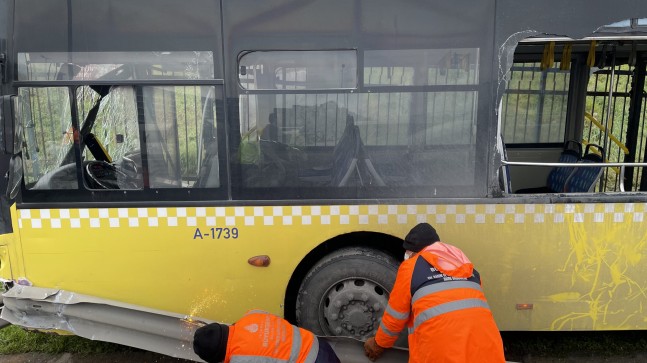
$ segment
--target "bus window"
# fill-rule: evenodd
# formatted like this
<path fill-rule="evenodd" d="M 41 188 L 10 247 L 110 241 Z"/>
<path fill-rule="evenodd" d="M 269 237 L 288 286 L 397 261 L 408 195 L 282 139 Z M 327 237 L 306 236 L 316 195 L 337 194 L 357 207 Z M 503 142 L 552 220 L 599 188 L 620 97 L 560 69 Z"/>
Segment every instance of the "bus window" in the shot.
<path fill-rule="evenodd" d="M 473 48 L 464 49 L 419 49 L 397 50 L 373 50 L 364 52 L 364 84 L 368 86 L 414 86 L 437 85 L 459 85 L 478 84 L 478 67 L 479 49 Z"/>
<path fill-rule="evenodd" d="M 220 188 L 220 178 L 215 110 L 215 88 L 210 86 L 81 86 L 73 89 L 78 115 L 77 126 L 73 127 L 67 95 L 71 91 L 67 88 L 21 88 L 23 100 L 31 102 L 24 126 L 26 138 L 23 148 L 26 186 L 30 189 L 78 189 L 77 164 L 74 160 L 73 145 L 76 136 L 82 146 L 81 152 L 83 183 L 85 188 L 97 190 L 113 189 L 132 190 L 167 188 Z"/>
<path fill-rule="evenodd" d="M 134 51 L 130 52 L 36 52 L 18 53 L 18 80 L 26 82 L 73 82 L 81 85 L 56 88 L 22 87 L 21 91 L 27 104 L 25 156 L 26 186 L 31 189 L 79 189 L 78 168 L 82 171 L 83 179 L 81 184 L 88 189 L 124 189 L 129 190 L 183 188 L 217 188 L 221 186 L 216 127 L 216 90 L 214 86 L 184 85 L 177 80 L 187 80 L 191 83 L 214 79 L 213 53 L 209 51 Z M 175 85 L 138 86 L 131 83 L 139 80 L 165 82 Z M 81 158 L 77 167 L 73 148 L 75 136 L 81 146 Z M 74 95 L 77 123 L 72 125 L 70 94 Z M 86 85 L 92 81 L 98 81 L 99 85 Z M 131 85 L 117 85 L 124 81 Z"/>
<path fill-rule="evenodd" d="M 166 87 L 143 87 L 143 105 L 148 162 L 148 171 L 151 188 L 161 188 L 220 187 L 219 175 L 218 148 L 216 135 L 215 104 L 214 99 L 215 91 L 214 87 L 184 86 Z M 196 184 L 200 177 L 200 182 Z"/>
<path fill-rule="evenodd" d="M 253 188 L 274 188 L 271 197 L 281 198 L 296 191 L 315 198 L 342 197 L 356 197 L 362 193 L 375 196 L 400 195 L 404 192 L 441 196 L 470 194 L 476 189 L 476 109 L 478 101 L 479 48 L 459 49 L 370 50 L 363 53 L 362 82 L 358 91 L 342 90 L 344 84 L 335 84 L 338 89 L 324 89 L 317 75 L 320 69 L 311 77 L 311 69 L 303 56 L 291 57 L 302 52 L 250 52 L 240 57 L 239 80 L 244 91 L 240 96 L 239 110 L 240 122 L 240 187 L 253 195 Z M 338 62 L 325 62 L 329 74 L 343 73 Z M 245 58 L 254 55 L 254 63 Z"/>
<path fill-rule="evenodd" d="M 357 56 L 355 50 L 332 50 L 330 51 L 256 51 L 243 54 L 239 61 L 239 83 L 243 89 L 254 90 L 289 89 L 342 89 L 357 88 Z"/>
<path fill-rule="evenodd" d="M 502 123 L 504 140 L 509 144 L 538 144 L 563 143 L 564 139 L 570 74 L 569 70 L 561 70 L 559 61 L 552 67 L 542 71 L 538 62 L 519 62 L 514 64 L 510 71 L 508 84 L 502 103 Z"/>
<path fill-rule="evenodd" d="M 570 70 L 560 70 L 560 62 L 555 62 L 553 66 L 543 70 L 539 62 L 518 60 L 511 68 L 508 77 L 507 88 L 502 101 L 501 122 L 502 136 L 507 148 L 506 152 L 510 160 L 539 161 L 559 161 L 560 148 L 564 142 L 567 116 L 570 75 Z M 546 185 L 539 185 L 550 178 L 551 168 L 545 168 L 524 166 L 512 168 L 510 177 L 514 191 L 522 191 L 540 193 Z"/>
<path fill-rule="evenodd" d="M 32 88 L 20 88 L 22 104 L 24 141 L 22 151 L 23 157 L 24 179 L 27 188 L 46 189 L 79 189 L 76 173 L 76 165 L 71 165 L 64 169 L 60 167 L 66 155 L 71 152 L 74 144 L 74 136 L 69 97 L 69 91 L 68 87 Z"/>
<path fill-rule="evenodd" d="M 645 119 L 645 65 L 641 41 L 622 43 L 598 41 L 550 42 L 530 40 L 517 46 L 514 64 L 508 75 L 507 89 L 502 101 L 501 130 L 509 161 L 522 164 L 510 166 L 511 191 L 522 194 L 531 193 L 600 193 L 647 190 L 647 181 L 642 172 L 642 166 L 629 163 L 642 163 L 647 138 L 643 131 Z M 546 50 L 559 60 L 550 65 L 546 61 Z M 610 26 L 616 28 L 634 24 L 637 18 Z M 574 165 L 542 166 L 537 163 L 578 163 Z M 595 165 L 584 167 L 579 165 L 595 162 L 611 164 L 607 166 Z M 569 56 L 570 60 L 563 60 L 559 57 Z M 587 180 L 577 180 L 584 174 Z M 581 187 L 570 188 L 575 183 Z"/>
<path fill-rule="evenodd" d="M 140 145 L 135 97 L 133 87 L 112 87 L 107 94 L 103 97 L 90 86 L 83 86 L 76 89 L 77 108 L 79 115 L 79 120 L 83 120 L 81 126 L 81 135 L 84 146 L 82 150 L 81 157 L 84 163 L 83 171 L 88 189 L 142 189 L 143 185 L 141 169 L 137 167 L 137 153 L 140 149 Z M 109 166 L 99 162 L 115 163 L 116 169 L 117 185 L 108 184 L 108 176 L 102 177 L 96 173 L 108 172 Z"/>
<path fill-rule="evenodd" d="M 405 143 L 410 170 L 415 171 L 414 178 L 407 179 L 406 184 L 411 186 L 434 185 L 455 185 L 461 187 L 471 186 L 474 181 L 476 138 L 476 109 L 478 98 L 479 49 L 475 48 L 460 49 L 373 50 L 364 52 L 364 84 L 376 90 L 379 94 L 366 96 L 372 101 L 369 107 L 369 115 L 373 113 L 378 120 L 367 128 L 367 143 L 374 145 L 389 145 L 389 136 L 402 133 L 406 136 Z M 422 87 L 418 92 L 401 92 L 412 90 L 412 86 Z M 461 168 L 454 168 L 450 165 L 461 165 Z M 405 103 L 401 102 L 404 95 Z"/>
<path fill-rule="evenodd" d="M 141 52 L 38 52 L 18 53 L 18 69 L 17 78 L 21 81 L 87 81 L 98 80 L 115 82 L 127 79 L 133 80 L 186 79 L 198 79 L 203 80 L 214 79 L 213 53 L 209 51 Z"/>

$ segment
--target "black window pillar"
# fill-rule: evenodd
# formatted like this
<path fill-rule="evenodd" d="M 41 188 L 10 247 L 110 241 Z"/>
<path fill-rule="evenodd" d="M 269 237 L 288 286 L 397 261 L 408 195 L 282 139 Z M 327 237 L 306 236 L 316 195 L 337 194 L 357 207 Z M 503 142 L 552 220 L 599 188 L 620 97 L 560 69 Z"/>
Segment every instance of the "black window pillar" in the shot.
<path fill-rule="evenodd" d="M 634 69 L 632 80 L 632 87 L 630 91 L 630 100 L 629 117 L 627 129 L 626 145 L 629 151 L 623 161 L 628 163 L 635 162 L 635 158 L 637 151 L 638 137 L 641 120 L 642 101 L 644 97 L 645 75 L 645 61 L 639 58 Z M 631 191 L 633 186 L 634 172 L 634 167 L 628 167 L 625 171 L 625 177 L 623 181 L 625 190 Z M 643 172 L 640 184 L 640 190 L 647 190 L 647 180 Z"/>

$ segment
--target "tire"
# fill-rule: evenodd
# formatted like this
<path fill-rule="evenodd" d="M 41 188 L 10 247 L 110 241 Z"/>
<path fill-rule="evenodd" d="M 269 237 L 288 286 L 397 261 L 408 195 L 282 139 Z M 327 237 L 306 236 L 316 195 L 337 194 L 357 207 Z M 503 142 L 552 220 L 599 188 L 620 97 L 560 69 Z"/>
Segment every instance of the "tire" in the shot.
<path fill-rule="evenodd" d="M 296 315 L 298 324 L 318 335 L 335 336 L 349 336 L 363 340 L 374 335 L 388 302 L 389 293 L 394 284 L 399 263 L 395 258 L 383 252 L 367 248 L 356 247 L 339 250 L 323 258 L 309 271 L 302 283 L 298 293 Z"/>

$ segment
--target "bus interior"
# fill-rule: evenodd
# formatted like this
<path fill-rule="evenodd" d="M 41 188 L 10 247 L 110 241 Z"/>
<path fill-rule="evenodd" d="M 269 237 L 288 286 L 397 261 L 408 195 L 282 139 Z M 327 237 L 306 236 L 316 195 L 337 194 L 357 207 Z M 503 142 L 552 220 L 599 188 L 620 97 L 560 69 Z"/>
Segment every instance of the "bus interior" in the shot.
<path fill-rule="evenodd" d="M 596 193 L 635 192 L 647 190 L 647 175 L 643 174 L 641 165 L 619 167 L 618 163 L 644 163 L 646 149 L 645 120 L 646 113 L 645 102 L 646 92 L 645 83 L 647 42 L 642 38 L 623 37 L 606 34 L 609 36 L 577 41 L 561 38 L 529 38 L 519 43 L 515 50 L 513 64 L 507 75 L 507 86 L 501 102 L 499 113 L 501 139 L 504 146 L 503 159 L 510 162 L 529 163 L 561 163 L 557 165 L 504 165 L 500 180 L 502 190 L 511 195 L 519 196 L 548 193 Z M 645 25 L 644 19 L 636 19 L 616 25 L 622 27 Z M 568 163 L 595 163 L 593 167 L 570 167 Z M 616 163 L 606 168 L 599 163 Z"/>

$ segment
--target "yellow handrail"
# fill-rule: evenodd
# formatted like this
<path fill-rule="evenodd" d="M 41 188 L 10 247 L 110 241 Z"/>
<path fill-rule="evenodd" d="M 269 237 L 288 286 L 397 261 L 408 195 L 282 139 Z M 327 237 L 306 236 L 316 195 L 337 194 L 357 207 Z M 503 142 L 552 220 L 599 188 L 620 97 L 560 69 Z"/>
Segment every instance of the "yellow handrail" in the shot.
<path fill-rule="evenodd" d="M 627 147 L 619 140 L 612 134 L 611 134 L 606 131 L 606 127 L 603 125 L 590 114 L 587 112 L 585 112 L 584 116 L 593 124 L 598 127 L 601 131 L 606 133 L 611 141 L 612 141 L 623 151 L 625 155 L 629 155 L 629 151 Z"/>
<path fill-rule="evenodd" d="M 590 152 L 595 154 L 599 156 L 603 159 L 603 162 L 609 162 L 609 160 L 605 158 L 597 148 L 595 149 L 591 149 L 591 151 Z M 621 172 L 619 171 L 621 170 L 617 167 L 609 167 L 612 169 L 617 173 Z M 582 140 L 582 144 L 585 145 L 585 146 L 589 144 L 589 142 L 585 140 Z"/>
<path fill-rule="evenodd" d="M 540 68 L 542 71 L 553 67 L 554 61 L 554 54 L 555 42 L 549 42 L 545 44 L 545 45 Z"/>
<path fill-rule="evenodd" d="M 595 65 L 595 50 L 597 43 L 594 39 L 590 44 L 589 51 L 587 58 L 587 65 L 590 69 L 591 68 Z"/>

